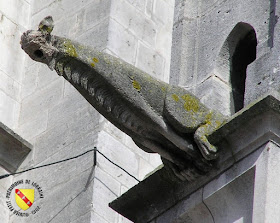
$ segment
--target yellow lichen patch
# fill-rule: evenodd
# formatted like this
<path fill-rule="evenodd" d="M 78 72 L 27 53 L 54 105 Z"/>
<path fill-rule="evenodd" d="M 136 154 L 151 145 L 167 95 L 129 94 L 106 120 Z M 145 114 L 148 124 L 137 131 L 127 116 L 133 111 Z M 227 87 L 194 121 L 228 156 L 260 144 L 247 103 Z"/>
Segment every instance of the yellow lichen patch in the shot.
<path fill-rule="evenodd" d="M 94 61 L 92 62 L 98 63 L 100 61 L 96 58 L 91 59 Z"/>
<path fill-rule="evenodd" d="M 45 31 L 49 33 L 51 33 L 53 29 L 53 27 L 44 25 L 42 24 L 40 24 L 38 28 L 39 28 L 40 31 Z"/>
<path fill-rule="evenodd" d="M 79 56 L 78 55 L 74 46 L 71 42 L 72 41 L 68 40 L 64 42 L 64 45 L 66 52 L 69 56 L 75 57 Z"/>
<path fill-rule="evenodd" d="M 207 124 L 211 124 L 213 113 L 212 112 L 208 113 L 205 117 L 205 120 Z"/>
<path fill-rule="evenodd" d="M 172 94 L 172 99 L 173 97 L 174 101 L 178 102 L 180 98 L 175 94 Z"/>
<path fill-rule="evenodd" d="M 161 87 L 162 91 L 165 92 L 166 92 L 166 87 Z"/>
<path fill-rule="evenodd" d="M 93 59 L 92 57 L 92 61 L 93 61 L 90 65 L 93 67 L 95 67 L 95 63 L 98 63 L 100 61 L 98 59 L 94 57 Z"/>
<path fill-rule="evenodd" d="M 194 97 L 190 95 L 186 94 L 180 97 L 185 101 L 184 106 L 185 110 L 189 111 L 198 112 L 199 108 L 199 103 L 198 99 L 197 99 Z"/>
<path fill-rule="evenodd" d="M 217 120 L 216 121 L 216 126 L 219 127 L 222 125 L 222 122 Z"/>
<path fill-rule="evenodd" d="M 141 89 L 141 86 L 140 85 L 137 81 L 133 80 L 132 84 L 134 88 L 138 91 L 142 90 Z"/>

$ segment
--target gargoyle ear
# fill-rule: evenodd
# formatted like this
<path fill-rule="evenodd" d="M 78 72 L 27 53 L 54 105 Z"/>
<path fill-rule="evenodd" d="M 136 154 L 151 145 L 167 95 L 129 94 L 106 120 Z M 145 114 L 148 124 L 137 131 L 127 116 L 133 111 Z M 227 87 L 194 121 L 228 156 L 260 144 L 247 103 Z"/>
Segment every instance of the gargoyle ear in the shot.
<path fill-rule="evenodd" d="M 44 33 L 50 34 L 52 31 L 54 27 L 53 20 L 52 16 L 48 16 L 44 18 L 40 23 L 38 27 L 38 31 L 40 31 Z"/>

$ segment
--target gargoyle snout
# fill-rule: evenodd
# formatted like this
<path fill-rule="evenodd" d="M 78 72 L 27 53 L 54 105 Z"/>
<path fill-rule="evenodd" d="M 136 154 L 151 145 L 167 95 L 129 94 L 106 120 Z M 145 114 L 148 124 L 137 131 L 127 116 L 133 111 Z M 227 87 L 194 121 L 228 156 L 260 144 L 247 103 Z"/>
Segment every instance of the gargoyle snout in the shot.
<path fill-rule="evenodd" d="M 53 60 L 57 50 L 52 44 L 50 40 L 51 39 L 51 35 L 47 33 L 44 33 L 40 31 L 35 31 L 29 30 L 24 33 L 23 34 L 21 38 L 21 46 L 24 51 L 34 60 L 43 63 L 47 65 L 52 69 L 53 69 Z"/>

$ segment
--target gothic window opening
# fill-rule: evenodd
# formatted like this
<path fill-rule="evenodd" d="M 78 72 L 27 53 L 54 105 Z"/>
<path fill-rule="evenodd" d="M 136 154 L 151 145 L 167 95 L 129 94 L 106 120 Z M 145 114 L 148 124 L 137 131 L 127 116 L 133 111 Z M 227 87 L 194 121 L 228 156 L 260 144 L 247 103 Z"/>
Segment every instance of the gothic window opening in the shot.
<path fill-rule="evenodd" d="M 257 40 L 255 31 L 253 27 L 247 23 L 239 22 L 233 29 L 227 38 L 220 52 L 219 57 L 217 61 L 217 69 L 219 73 L 223 75 L 223 79 L 226 80 L 231 88 L 231 92 L 230 109 L 232 114 L 238 111 L 244 107 L 244 99 L 246 78 L 246 74 L 247 66 L 251 63 L 256 59 L 256 52 Z"/>

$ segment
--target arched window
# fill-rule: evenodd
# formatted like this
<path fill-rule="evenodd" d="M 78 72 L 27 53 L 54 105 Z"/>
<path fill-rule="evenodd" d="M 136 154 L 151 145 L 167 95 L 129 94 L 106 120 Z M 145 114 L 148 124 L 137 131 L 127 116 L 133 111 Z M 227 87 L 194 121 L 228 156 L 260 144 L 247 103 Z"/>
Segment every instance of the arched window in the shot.
<path fill-rule="evenodd" d="M 246 23 L 240 22 L 233 29 L 227 38 L 222 47 L 218 57 L 216 67 L 216 71 L 221 78 L 228 83 L 231 88 L 231 100 L 230 109 L 232 114 L 238 111 L 243 108 L 244 104 L 245 83 L 246 79 L 246 70 L 248 65 L 256 59 L 256 51 L 257 41 L 256 34 L 254 28 L 250 25 Z"/>

